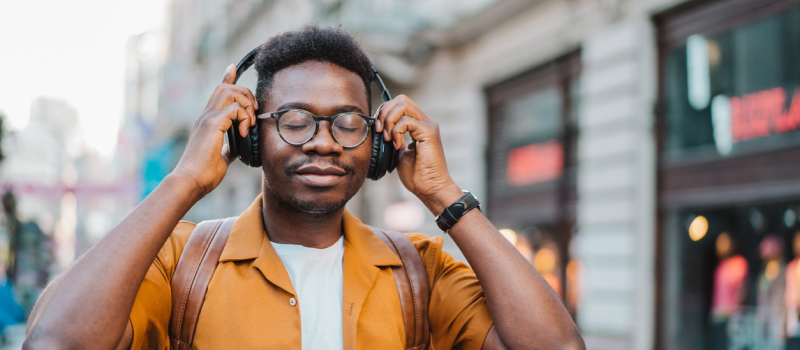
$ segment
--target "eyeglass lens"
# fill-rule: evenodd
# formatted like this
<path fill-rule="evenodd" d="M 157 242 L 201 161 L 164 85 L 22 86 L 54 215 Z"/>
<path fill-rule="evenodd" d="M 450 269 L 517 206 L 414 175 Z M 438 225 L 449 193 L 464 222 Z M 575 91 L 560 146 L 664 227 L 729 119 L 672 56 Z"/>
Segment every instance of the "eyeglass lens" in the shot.
<path fill-rule="evenodd" d="M 314 118 L 309 114 L 293 110 L 287 112 L 281 116 L 278 124 L 279 132 L 286 142 L 293 144 L 301 144 L 310 140 L 314 135 L 316 128 L 316 124 Z M 331 127 L 331 131 L 334 138 L 338 143 L 345 147 L 353 147 L 361 143 L 365 138 L 369 132 L 367 123 L 360 115 L 353 113 L 344 113 L 339 115 L 335 118 Z"/>

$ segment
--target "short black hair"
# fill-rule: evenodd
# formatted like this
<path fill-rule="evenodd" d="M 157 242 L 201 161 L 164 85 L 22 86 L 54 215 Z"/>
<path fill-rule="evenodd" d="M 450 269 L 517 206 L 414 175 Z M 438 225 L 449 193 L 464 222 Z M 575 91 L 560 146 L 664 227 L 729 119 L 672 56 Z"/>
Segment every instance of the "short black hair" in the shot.
<path fill-rule="evenodd" d="M 259 47 L 255 64 L 258 75 L 258 81 L 256 95 L 260 106 L 266 106 L 266 96 L 274 82 L 275 74 L 286 68 L 309 61 L 327 62 L 348 70 L 358 75 L 365 84 L 369 110 L 365 113 L 371 113 L 371 92 L 370 85 L 374 76 L 369 59 L 354 37 L 340 27 L 321 27 L 317 25 L 308 25 L 297 31 L 284 32 L 269 39 Z"/>

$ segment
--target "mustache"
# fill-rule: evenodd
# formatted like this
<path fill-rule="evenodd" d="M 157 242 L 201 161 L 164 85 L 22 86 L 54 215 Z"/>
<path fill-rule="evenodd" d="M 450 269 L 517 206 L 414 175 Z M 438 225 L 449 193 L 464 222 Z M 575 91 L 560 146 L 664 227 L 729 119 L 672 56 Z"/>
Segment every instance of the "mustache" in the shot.
<path fill-rule="evenodd" d="M 338 158 L 330 157 L 311 156 L 307 156 L 284 165 L 284 171 L 287 177 L 294 175 L 299 168 L 308 164 L 316 164 L 324 166 L 327 165 L 334 166 L 343 169 L 348 175 L 354 173 L 354 167 L 348 164 L 341 162 Z"/>

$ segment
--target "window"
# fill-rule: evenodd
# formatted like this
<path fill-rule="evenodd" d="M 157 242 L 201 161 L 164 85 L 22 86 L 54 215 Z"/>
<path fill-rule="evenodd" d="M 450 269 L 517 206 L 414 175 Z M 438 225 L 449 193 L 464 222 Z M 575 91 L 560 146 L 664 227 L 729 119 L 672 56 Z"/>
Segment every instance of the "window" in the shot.
<path fill-rule="evenodd" d="M 657 110 L 659 145 L 658 179 L 657 296 L 657 349 L 800 349 L 800 302 L 789 297 L 800 291 L 800 283 L 791 279 L 800 256 L 800 227 L 797 220 L 800 201 L 800 57 L 800 0 L 713 0 L 689 2 L 656 17 L 660 48 L 660 106 Z"/>
<path fill-rule="evenodd" d="M 574 312 L 577 288 L 571 288 L 578 267 L 577 263 L 569 260 L 568 247 L 574 219 L 575 195 L 574 164 L 574 122 L 579 64 L 579 55 L 576 51 L 507 81 L 488 88 L 489 111 L 488 190 L 487 211 L 490 218 L 566 301 L 569 309 Z"/>
<path fill-rule="evenodd" d="M 665 155 L 673 160 L 700 153 L 715 153 L 723 157 L 747 151 L 768 149 L 798 143 L 800 137 L 800 76 L 800 4 L 769 16 L 758 18 L 728 29 L 712 28 L 691 33 L 683 42 L 677 41 L 665 52 L 664 63 L 666 126 Z"/>

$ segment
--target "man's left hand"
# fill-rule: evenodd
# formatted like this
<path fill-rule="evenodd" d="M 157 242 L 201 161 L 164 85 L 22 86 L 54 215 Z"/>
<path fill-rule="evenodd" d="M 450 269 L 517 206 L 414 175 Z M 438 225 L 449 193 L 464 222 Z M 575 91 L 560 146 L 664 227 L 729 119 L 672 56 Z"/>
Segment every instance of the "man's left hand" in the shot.
<path fill-rule="evenodd" d="M 404 95 L 400 95 L 381 106 L 375 131 L 383 133 L 384 140 L 393 142 L 395 148 L 400 150 L 399 163 L 397 168 L 399 176 L 404 186 L 422 201 L 434 215 L 440 214 L 444 209 L 460 198 L 462 194 L 459 188 L 451 178 L 447 169 L 438 123 L 424 113 L 411 99 Z M 404 145 L 403 134 L 408 133 L 413 140 L 409 145 Z"/>

